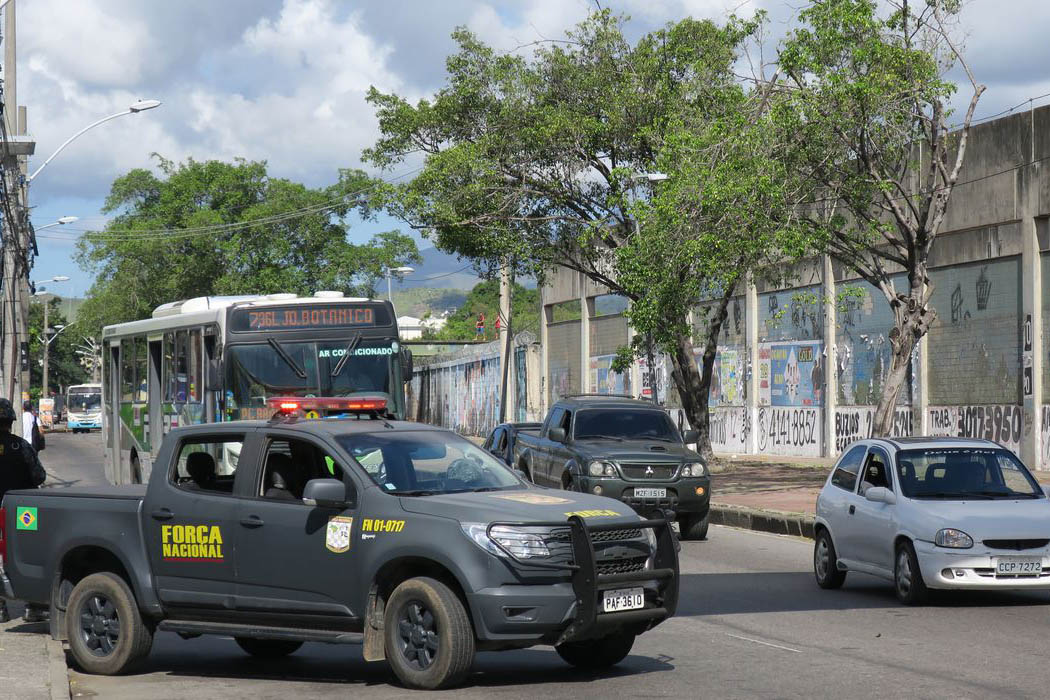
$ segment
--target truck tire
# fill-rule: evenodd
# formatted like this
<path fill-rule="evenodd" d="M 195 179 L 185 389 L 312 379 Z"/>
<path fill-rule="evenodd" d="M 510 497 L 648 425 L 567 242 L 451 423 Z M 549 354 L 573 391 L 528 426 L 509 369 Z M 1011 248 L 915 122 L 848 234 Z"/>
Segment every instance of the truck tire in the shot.
<path fill-rule="evenodd" d="M 629 653 L 635 640 L 636 635 L 624 632 L 620 632 L 595 640 L 588 640 L 568 642 L 556 646 L 555 648 L 560 657 L 568 663 L 579 668 L 596 669 L 606 668 L 622 661 Z"/>
<path fill-rule="evenodd" d="M 152 630 L 143 620 L 132 592 L 121 578 L 109 571 L 88 575 L 75 586 L 68 601 L 66 617 L 67 632 L 71 654 L 79 667 L 88 673 L 103 675 L 115 675 L 128 671 L 149 654 L 153 638 Z"/>
<path fill-rule="evenodd" d="M 703 540 L 707 538 L 709 526 L 709 518 L 707 513 L 702 516 L 695 514 L 682 514 L 678 518 L 681 539 L 686 540 Z"/>
<path fill-rule="evenodd" d="M 295 652 L 302 646 L 303 642 L 290 640 L 268 639 L 263 639 L 247 637 L 235 637 L 235 641 L 245 652 L 254 657 L 266 659 L 275 659 L 287 656 Z"/>
<path fill-rule="evenodd" d="M 407 687 L 415 689 L 438 689 L 450 687 L 460 682 L 470 670 L 475 650 L 475 639 L 470 619 L 460 599 L 447 585 L 433 578 L 418 577 L 404 581 L 394 590 L 385 606 L 385 654 L 396 676 Z"/>

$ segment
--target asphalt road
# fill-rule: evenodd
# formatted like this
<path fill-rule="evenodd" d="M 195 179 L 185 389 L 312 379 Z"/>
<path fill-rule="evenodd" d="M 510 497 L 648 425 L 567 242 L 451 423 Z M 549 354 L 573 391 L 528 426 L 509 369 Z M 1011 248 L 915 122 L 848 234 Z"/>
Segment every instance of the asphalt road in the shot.
<path fill-rule="evenodd" d="M 933 698 L 1046 697 L 1046 646 L 1050 637 L 1050 593 L 940 595 L 923 608 L 903 608 L 896 601 L 888 583 L 852 573 L 841 591 L 822 591 L 812 581 L 811 542 L 713 526 L 708 542 L 682 543 L 682 596 L 677 617 L 639 638 L 630 656 L 618 668 L 598 675 L 569 668 L 550 648 L 479 654 L 466 685 L 449 693 L 457 697 L 533 698 L 546 696 L 583 698 L 650 697 L 928 697 Z M 287 660 L 264 662 L 247 657 L 229 638 L 184 639 L 161 633 L 143 670 L 131 676 L 99 677 L 70 672 L 72 695 L 105 698 L 238 699 L 387 698 L 408 696 L 384 664 L 365 664 L 358 647 L 308 644 Z M 60 478 L 85 484 L 101 481 L 101 448 L 96 435 L 49 435 L 46 455 Z"/>

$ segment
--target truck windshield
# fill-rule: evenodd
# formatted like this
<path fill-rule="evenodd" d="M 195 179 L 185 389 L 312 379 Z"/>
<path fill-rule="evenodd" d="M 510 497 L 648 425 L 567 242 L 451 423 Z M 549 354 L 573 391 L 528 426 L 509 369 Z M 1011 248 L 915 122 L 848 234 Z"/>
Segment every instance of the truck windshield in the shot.
<path fill-rule="evenodd" d="M 970 500 L 1032 498 L 1043 498 L 1043 491 L 1022 463 L 1009 451 L 1002 449 L 969 448 L 903 450 L 897 454 L 897 464 L 901 490 L 906 497 L 919 499 Z"/>
<path fill-rule="evenodd" d="M 389 434 L 357 434 L 341 436 L 337 439 L 375 483 L 389 493 L 396 495 L 416 496 L 475 491 L 492 491 L 524 488 L 523 482 L 505 465 L 469 441 L 453 433 L 441 431 L 408 431 Z"/>
<path fill-rule="evenodd" d="M 260 411 L 267 412 L 266 398 L 276 396 L 320 397 L 365 395 L 386 397 L 391 412 L 401 416 L 400 391 L 401 374 L 396 340 L 370 338 L 353 342 L 353 337 L 343 340 L 308 342 L 281 340 L 276 345 L 269 343 L 233 345 L 228 348 L 226 356 L 226 409 L 233 419 L 256 418 Z M 340 364 L 349 349 L 349 356 Z"/>
<path fill-rule="evenodd" d="M 610 438 L 624 440 L 651 440 L 671 442 L 680 442 L 681 440 L 670 418 L 664 411 L 656 410 L 619 409 L 586 409 L 577 411 L 575 421 L 575 440 Z"/>

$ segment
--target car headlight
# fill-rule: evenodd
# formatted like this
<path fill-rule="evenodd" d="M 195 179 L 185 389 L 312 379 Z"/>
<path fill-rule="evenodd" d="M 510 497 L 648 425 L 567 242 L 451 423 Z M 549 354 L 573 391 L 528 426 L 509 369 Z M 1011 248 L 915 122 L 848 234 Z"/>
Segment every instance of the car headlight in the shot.
<path fill-rule="evenodd" d="M 935 545 L 948 548 L 971 548 L 973 545 L 973 539 L 966 533 L 960 530 L 952 528 L 947 528 L 937 531 L 935 538 Z"/>
<path fill-rule="evenodd" d="M 550 528 L 529 528 L 497 525 L 491 528 L 491 534 L 486 523 L 460 523 L 464 533 L 476 544 L 486 551 L 496 556 L 507 558 L 509 553 L 515 557 L 521 559 L 550 557 L 550 552 L 544 539 L 551 534 Z"/>
<path fill-rule="evenodd" d="M 593 477 L 615 477 L 618 475 L 615 466 L 611 463 L 600 461 L 591 461 L 588 465 L 588 474 Z"/>
<path fill-rule="evenodd" d="M 706 475 L 706 467 L 702 462 L 686 463 L 682 468 L 680 474 L 681 477 L 700 477 Z"/>

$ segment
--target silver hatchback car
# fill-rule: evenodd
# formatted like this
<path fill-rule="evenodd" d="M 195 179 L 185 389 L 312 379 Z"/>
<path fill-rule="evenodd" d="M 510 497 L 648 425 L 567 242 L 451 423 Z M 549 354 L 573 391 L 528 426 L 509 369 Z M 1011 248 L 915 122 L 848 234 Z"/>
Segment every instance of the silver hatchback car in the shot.
<path fill-rule="evenodd" d="M 1041 485 L 1014 454 L 992 441 L 949 438 L 866 439 L 853 444 L 843 453 L 818 497 L 815 530 L 814 567 L 817 583 L 823 588 L 839 588 L 850 570 L 893 580 L 898 598 L 905 604 L 921 603 L 930 589 L 1050 589 L 1050 501 Z"/>

